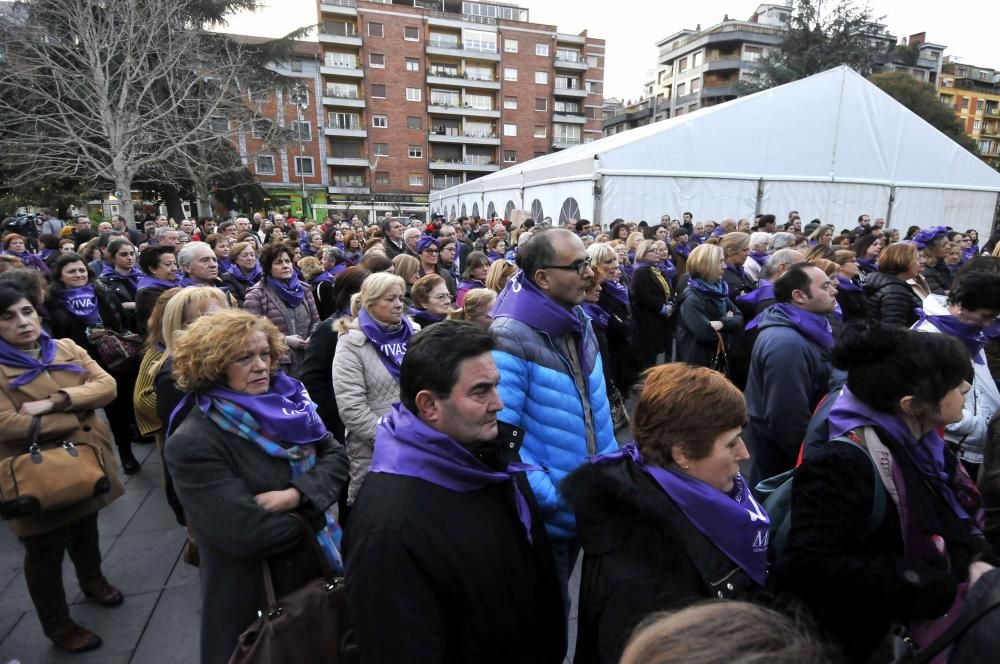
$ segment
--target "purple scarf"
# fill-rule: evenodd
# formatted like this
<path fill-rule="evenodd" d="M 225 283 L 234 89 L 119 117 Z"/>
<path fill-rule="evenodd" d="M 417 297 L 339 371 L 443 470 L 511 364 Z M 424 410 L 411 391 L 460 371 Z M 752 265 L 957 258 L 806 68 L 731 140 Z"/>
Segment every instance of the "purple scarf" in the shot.
<path fill-rule="evenodd" d="M 610 314 L 603 309 L 597 303 L 585 302 L 581 306 L 583 310 L 601 330 L 606 330 L 610 319 Z"/>
<path fill-rule="evenodd" d="M 233 265 L 232 259 L 227 257 L 217 257 L 218 270 L 218 274 L 222 275 L 221 274 L 230 270 Z"/>
<path fill-rule="evenodd" d="M 370 316 L 364 308 L 359 311 L 358 318 L 359 327 L 368 340 L 376 349 L 383 364 L 395 381 L 399 381 L 401 363 L 405 354 L 409 340 L 413 333 L 413 327 L 409 320 L 404 316 L 398 329 L 390 331 L 386 330 Z"/>
<path fill-rule="evenodd" d="M 861 292 L 861 287 L 854 283 L 851 279 L 838 275 L 837 278 L 839 290 L 845 292 Z"/>
<path fill-rule="evenodd" d="M 10 389 L 16 389 L 31 382 L 44 372 L 61 370 L 79 373 L 86 373 L 86 369 L 76 364 L 54 364 L 54 360 L 57 350 L 57 343 L 43 330 L 38 339 L 40 350 L 39 359 L 16 348 L 0 338 L 0 365 L 28 370 L 15 378 L 10 384 Z"/>
<path fill-rule="evenodd" d="M 128 281 L 132 286 L 134 290 L 138 290 L 138 283 L 145 275 L 137 266 L 133 265 L 132 269 L 127 275 L 123 275 L 116 270 L 112 265 L 105 264 L 99 277 L 108 277 L 113 280 L 121 280 Z"/>
<path fill-rule="evenodd" d="M 325 271 L 312 279 L 311 283 L 313 286 L 317 285 L 321 282 L 325 282 L 332 285 L 337 275 L 347 269 L 346 263 L 339 263 L 329 270 Z"/>
<path fill-rule="evenodd" d="M 763 507 L 753 498 L 742 475 L 737 475 L 732 492 L 725 493 L 700 480 L 682 472 L 646 464 L 633 441 L 617 451 L 608 454 L 590 457 L 590 462 L 600 464 L 616 461 L 627 457 L 649 475 L 678 507 L 688 520 L 721 551 L 747 573 L 757 584 L 764 586 L 767 576 L 767 553 L 769 518 Z"/>
<path fill-rule="evenodd" d="M 89 326 L 98 325 L 101 321 L 95 287 L 92 282 L 83 287 L 71 289 L 67 288 L 60 290 L 57 294 L 56 298 L 65 308 L 71 314 Z"/>
<path fill-rule="evenodd" d="M 577 345 L 579 358 L 584 377 L 589 377 L 592 367 L 588 366 L 584 349 L 587 321 L 579 307 L 567 311 L 544 294 L 519 270 L 510 280 L 498 297 L 493 312 L 493 319 L 505 317 L 519 321 L 554 340 L 563 337 L 571 337 Z"/>
<path fill-rule="evenodd" d="M 630 303 L 628 290 L 625 286 L 618 282 L 612 281 L 606 281 L 601 283 L 604 292 L 608 293 L 608 295 L 621 304 L 628 310 L 630 307 Z"/>
<path fill-rule="evenodd" d="M 985 355 L 982 351 L 989 339 L 983 328 L 962 322 L 950 314 L 944 315 L 927 315 L 923 309 L 917 308 L 919 319 L 912 329 L 916 329 L 925 321 L 930 322 L 942 333 L 960 340 L 966 347 L 974 363 L 982 365 L 986 363 Z"/>
<path fill-rule="evenodd" d="M 752 258 L 762 267 L 766 264 L 769 258 L 769 254 L 766 252 L 750 251 L 750 257 Z"/>
<path fill-rule="evenodd" d="M 175 281 L 171 282 L 159 279 L 151 276 L 144 275 L 137 281 L 137 291 L 148 288 L 156 288 L 161 287 L 165 289 L 169 289 L 179 287 L 181 284 L 179 279 L 175 279 Z"/>
<path fill-rule="evenodd" d="M 278 296 L 286 306 L 293 309 L 301 304 L 305 296 L 305 292 L 297 276 L 294 272 L 288 281 L 276 279 L 268 275 L 264 277 L 265 285 L 271 288 Z"/>
<path fill-rule="evenodd" d="M 250 273 L 244 273 L 241 267 L 235 263 L 232 264 L 228 271 L 236 280 L 242 283 L 250 285 L 256 284 L 263 275 L 259 262 L 256 262 Z"/>
<path fill-rule="evenodd" d="M 961 520 L 970 521 L 970 515 L 958 499 L 951 486 L 949 474 L 946 469 L 945 459 L 946 443 L 935 429 L 917 440 L 900 417 L 876 411 L 861 401 L 845 386 L 830 411 L 828 418 L 830 438 L 841 436 L 852 430 L 866 426 L 876 427 L 895 442 L 899 448 L 903 449 L 915 465 L 919 473 L 929 481 Z M 982 527 L 981 521 L 977 526 Z"/>
<path fill-rule="evenodd" d="M 679 256 L 685 259 L 690 255 L 691 247 L 686 243 L 676 243 L 673 248 L 673 251 Z"/>
<path fill-rule="evenodd" d="M 832 328 L 828 319 L 822 315 L 806 311 L 790 303 L 777 303 L 772 305 L 750 322 L 746 327 L 748 331 L 757 327 L 763 322 L 769 319 L 786 319 L 801 334 L 824 350 L 830 350 L 834 344 Z"/>
<path fill-rule="evenodd" d="M 720 318 L 725 316 L 728 310 L 727 300 L 729 292 L 728 283 L 721 279 L 715 283 L 709 283 L 697 278 L 690 278 L 687 283 L 687 287 L 705 294 L 708 298 L 709 304 L 714 306 L 719 314 Z"/>
<path fill-rule="evenodd" d="M 765 300 L 774 300 L 774 284 L 768 279 L 763 278 L 758 281 L 757 288 L 742 295 L 737 298 L 737 302 L 744 305 L 755 307 Z"/>
<path fill-rule="evenodd" d="M 446 316 L 442 315 L 434 314 L 425 309 L 422 309 L 412 305 L 409 309 L 409 315 L 423 326 L 427 324 L 432 324 L 444 320 Z"/>
<path fill-rule="evenodd" d="M 490 263 L 496 262 L 498 260 L 504 260 L 505 256 L 493 250 L 489 250 L 487 253 L 487 257 Z"/>
<path fill-rule="evenodd" d="M 38 256 L 43 262 L 47 262 L 51 258 L 59 257 L 58 256 L 60 252 L 56 249 L 43 248 L 39 251 Z"/>
<path fill-rule="evenodd" d="M 486 288 L 485 284 L 481 281 L 468 279 L 463 279 L 458 285 L 457 290 L 464 290 L 466 291 L 479 288 Z"/>
<path fill-rule="evenodd" d="M 539 469 L 525 464 L 511 464 L 505 472 L 492 470 L 469 451 L 444 434 L 430 427 L 398 402 L 378 424 L 374 451 L 368 473 L 384 473 L 416 478 L 455 492 L 476 491 L 490 485 L 508 482 L 513 484 L 518 518 L 524 528 L 528 541 L 532 541 L 532 521 L 528 503 L 513 479 L 512 473 Z"/>
<path fill-rule="evenodd" d="M 856 261 L 864 273 L 873 273 L 878 271 L 877 259 L 867 259 L 862 257 L 858 257 Z"/>

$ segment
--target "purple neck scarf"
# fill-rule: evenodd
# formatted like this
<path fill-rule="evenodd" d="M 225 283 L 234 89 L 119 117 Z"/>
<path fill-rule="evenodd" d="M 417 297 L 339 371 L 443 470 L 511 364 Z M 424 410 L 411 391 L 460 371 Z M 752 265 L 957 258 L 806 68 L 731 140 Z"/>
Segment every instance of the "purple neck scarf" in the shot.
<path fill-rule="evenodd" d="M 378 424 L 374 451 L 369 472 L 391 474 L 417 478 L 456 492 L 476 491 L 490 485 L 508 482 L 513 484 L 518 518 L 524 528 L 528 541 L 532 541 L 532 520 L 528 504 L 512 477 L 512 473 L 539 469 L 525 464 L 511 464 L 505 472 L 492 470 L 469 451 L 442 433 L 430 427 L 398 402 Z"/>
<path fill-rule="evenodd" d="M 646 464 L 634 441 L 617 451 L 608 454 L 590 457 L 590 463 L 602 464 L 628 458 L 649 475 L 673 501 L 696 528 L 761 586 L 765 585 L 767 574 L 767 548 L 770 519 L 763 507 L 753 498 L 742 475 L 737 475 L 732 492 L 725 493 L 700 480 L 682 472 Z"/>
<path fill-rule="evenodd" d="M 621 304 L 627 309 L 630 307 L 630 303 L 628 289 L 620 283 L 615 281 L 606 281 L 601 283 L 604 292 L 608 293 L 608 295 Z"/>
<path fill-rule="evenodd" d="M 38 256 L 43 262 L 48 260 L 59 255 L 59 251 L 56 249 L 43 248 L 39 251 Z"/>
<path fill-rule="evenodd" d="M 175 288 L 180 286 L 180 280 L 176 279 L 172 282 L 159 279 L 151 276 L 144 275 L 137 281 L 137 291 L 147 288 L 161 287 L 167 289 Z"/>
<path fill-rule="evenodd" d="M 139 281 L 146 275 L 134 264 L 131 270 L 127 275 L 120 274 L 112 265 L 105 264 L 99 277 L 108 277 L 114 280 L 122 280 L 127 281 L 132 285 L 133 289 L 137 290 Z"/>
<path fill-rule="evenodd" d="M 854 283 L 851 279 L 838 275 L 837 278 L 839 290 L 845 292 L 861 292 L 861 287 Z"/>
<path fill-rule="evenodd" d="M 958 517 L 966 521 L 970 520 L 970 514 L 959 501 L 951 486 L 950 477 L 945 464 L 945 442 L 936 430 L 932 430 L 919 439 L 915 438 L 906 424 L 897 416 L 876 411 L 861 401 L 845 386 L 830 411 L 828 418 L 830 438 L 841 436 L 857 428 L 868 426 L 876 427 L 894 440 L 898 447 L 902 449 L 914 463 L 919 473 L 930 481 Z"/>
<path fill-rule="evenodd" d="M 268 275 L 264 277 L 265 285 L 271 288 L 278 296 L 286 306 L 293 309 L 301 304 L 305 296 L 305 292 L 297 276 L 294 272 L 288 281 L 276 279 Z"/>
<path fill-rule="evenodd" d="M 485 288 L 485 284 L 481 281 L 468 279 L 464 279 L 458 284 L 457 290 L 470 290 L 480 288 Z"/>
<path fill-rule="evenodd" d="M 83 367 L 75 364 L 54 364 L 54 360 L 57 349 L 57 344 L 46 332 L 42 331 L 38 340 L 40 351 L 38 359 L 24 352 L 11 345 L 0 338 L 0 365 L 28 370 L 14 379 L 10 384 L 10 389 L 16 389 L 31 382 L 44 372 L 61 370 L 79 373 L 87 373 Z"/>
<path fill-rule="evenodd" d="M 867 259 L 859 256 L 856 260 L 862 271 L 866 273 L 873 273 L 878 271 L 877 259 Z"/>
<path fill-rule="evenodd" d="M 261 395 L 251 395 L 233 391 L 223 386 L 216 386 L 205 392 L 188 394 L 171 416 L 171 421 L 189 398 L 194 398 L 199 408 L 208 416 L 213 400 L 226 401 L 237 405 L 249 413 L 266 436 L 272 440 L 287 444 L 300 445 L 316 442 L 325 436 L 328 431 L 316 412 L 316 407 L 302 383 L 278 371 L 272 378 L 268 392 Z"/>
<path fill-rule="evenodd" d="M 544 334 L 553 339 L 569 337 L 577 344 L 579 358 L 584 377 L 590 376 L 591 367 L 587 365 L 584 349 L 584 341 L 586 337 L 586 319 L 582 316 L 582 308 L 576 307 L 571 310 L 567 310 L 556 303 L 541 291 L 519 270 L 511 279 L 500 294 L 494 307 L 493 314 L 494 319 L 503 317 L 515 319 Z"/>
<path fill-rule="evenodd" d="M 960 340 L 966 347 L 973 361 L 977 364 L 984 365 L 986 362 L 983 350 L 989 339 L 983 328 L 962 322 L 950 314 L 938 315 L 927 315 L 923 309 L 918 308 L 916 311 L 919 317 L 918 322 L 913 326 L 913 330 L 925 321 L 930 322 L 942 333 Z"/>
<path fill-rule="evenodd" d="M 364 333 L 369 342 L 374 346 L 383 364 L 395 381 L 399 381 L 401 363 L 405 354 L 409 340 L 413 333 L 413 328 L 408 318 L 404 316 L 398 329 L 391 331 L 386 330 L 370 316 L 363 307 L 358 313 L 358 322 L 360 330 Z"/>
<path fill-rule="evenodd" d="M 689 256 L 691 249 L 689 245 L 685 243 L 676 243 L 673 250 L 677 255 L 685 259 Z"/>
<path fill-rule="evenodd" d="M 325 271 L 316 277 L 311 282 L 312 285 L 317 285 L 321 282 L 329 283 L 332 285 L 337 275 L 347 269 L 347 264 L 342 262 L 343 263 L 339 263 L 329 270 Z"/>
<path fill-rule="evenodd" d="M 774 300 L 774 284 L 768 279 L 763 278 L 758 281 L 758 287 L 752 291 L 745 293 L 737 298 L 737 303 L 755 307 L 765 300 Z"/>
<path fill-rule="evenodd" d="M 217 259 L 218 267 L 218 272 L 220 275 L 225 272 L 229 271 L 233 265 L 232 259 L 228 257 L 220 257 Z"/>
<path fill-rule="evenodd" d="M 504 259 L 504 255 L 492 250 L 487 251 L 487 256 L 490 263 L 500 260 Z"/>
<path fill-rule="evenodd" d="M 101 322 L 96 293 L 94 284 L 90 283 L 83 287 L 77 288 L 67 288 L 60 290 L 57 294 L 57 300 L 62 303 L 68 312 L 89 326 L 94 326 Z"/>
<path fill-rule="evenodd" d="M 256 262 L 252 270 L 248 273 L 244 273 L 241 267 L 234 263 L 231 266 L 228 271 L 236 280 L 242 283 L 250 285 L 256 284 L 263 275 L 259 262 Z"/>
<path fill-rule="evenodd" d="M 603 309 L 597 303 L 586 302 L 581 305 L 583 310 L 601 330 L 607 330 L 610 314 Z"/>
<path fill-rule="evenodd" d="M 769 319 L 785 319 L 801 334 L 824 350 L 830 350 L 834 344 L 832 328 L 828 319 L 822 315 L 806 311 L 790 303 L 776 303 L 769 307 L 746 326 L 748 331 L 757 327 L 763 322 Z"/>
<path fill-rule="evenodd" d="M 750 251 L 750 257 L 752 258 L 762 267 L 765 265 L 769 258 L 769 254 L 766 252 Z"/>
<path fill-rule="evenodd" d="M 425 309 L 422 309 L 412 305 L 409 309 L 409 315 L 423 326 L 425 324 L 431 324 L 442 321 L 446 318 L 444 315 L 435 314 Z"/>

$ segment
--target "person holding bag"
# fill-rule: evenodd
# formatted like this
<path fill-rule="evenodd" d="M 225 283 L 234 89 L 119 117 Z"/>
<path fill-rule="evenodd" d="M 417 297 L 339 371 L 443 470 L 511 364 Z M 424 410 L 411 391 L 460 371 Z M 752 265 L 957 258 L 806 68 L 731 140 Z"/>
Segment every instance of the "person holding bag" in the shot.
<path fill-rule="evenodd" d="M 236 648 L 240 634 L 256 620 L 258 609 L 267 610 L 261 561 L 269 559 L 276 597 L 282 597 L 318 576 L 310 543 L 303 541 L 300 526 L 288 513 L 296 511 L 306 516 L 331 569 L 339 573 L 344 568 L 339 551 L 340 529 L 329 511 L 348 479 L 348 461 L 343 447 L 328 433 L 303 385 L 278 370 L 279 359 L 286 349 L 275 324 L 246 311 L 233 309 L 202 316 L 191 324 L 172 348 L 173 376 L 193 408 L 165 442 L 165 460 L 199 552 L 202 597 L 201 632 L 201 664 L 226 664 Z M 298 661 L 323 661 L 313 656 Z"/>
<path fill-rule="evenodd" d="M 110 403 L 116 396 L 115 380 L 71 339 L 53 339 L 42 331 L 33 295 L 5 285 L 0 287 L 0 432 L 0 461 L 25 453 L 29 445 L 33 418 L 39 418 L 38 440 L 43 451 L 55 448 L 65 441 L 96 448 L 106 460 L 112 458 L 111 435 L 94 410 Z M 25 547 L 24 571 L 28 589 L 46 637 L 68 652 L 90 651 L 102 645 L 100 637 L 71 620 L 62 579 L 62 558 L 68 549 L 84 594 L 106 607 L 122 604 L 123 595 L 106 580 L 101 569 L 97 512 L 125 492 L 115 472 L 107 473 L 108 491 L 60 510 L 40 512 L 8 521 L 11 529 Z"/>

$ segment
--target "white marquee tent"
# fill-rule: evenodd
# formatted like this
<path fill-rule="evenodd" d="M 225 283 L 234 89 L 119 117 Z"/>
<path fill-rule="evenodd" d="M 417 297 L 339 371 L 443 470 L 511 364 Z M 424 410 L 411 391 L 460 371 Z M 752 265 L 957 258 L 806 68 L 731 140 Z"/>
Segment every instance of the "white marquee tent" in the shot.
<path fill-rule="evenodd" d="M 1000 174 L 972 155 L 846 65 L 766 91 L 561 151 L 431 194 L 431 210 L 450 216 L 470 214 L 509 216 L 510 209 L 529 209 L 537 220 L 547 215 L 560 224 L 568 218 L 585 218 L 607 225 L 615 218 L 657 220 L 663 212 L 675 217 L 688 210 L 698 219 L 753 217 L 755 213 L 774 213 L 781 221 L 790 210 L 798 210 L 805 221 L 818 217 L 838 229 L 854 227 L 859 214 L 888 218 L 890 226 L 946 224 L 959 229 L 974 228 L 987 235 L 993 223 L 1000 191 Z"/>

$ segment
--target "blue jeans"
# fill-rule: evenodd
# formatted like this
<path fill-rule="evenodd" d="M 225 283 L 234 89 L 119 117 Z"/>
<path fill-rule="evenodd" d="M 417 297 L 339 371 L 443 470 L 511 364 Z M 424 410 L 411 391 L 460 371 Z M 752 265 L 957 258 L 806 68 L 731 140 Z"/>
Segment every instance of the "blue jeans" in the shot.
<path fill-rule="evenodd" d="M 569 581 L 580 552 L 580 545 L 576 539 L 568 540 L 552 540 L 552 549 L 556 573 L 563 598 L 564 608 L 568 618 L 570 606 Z"/>

